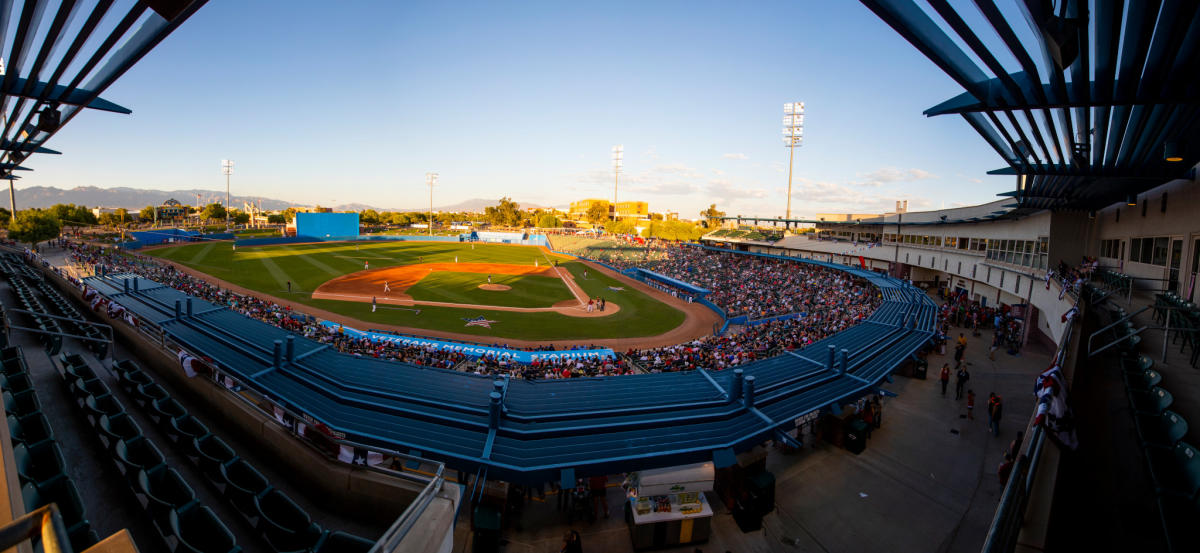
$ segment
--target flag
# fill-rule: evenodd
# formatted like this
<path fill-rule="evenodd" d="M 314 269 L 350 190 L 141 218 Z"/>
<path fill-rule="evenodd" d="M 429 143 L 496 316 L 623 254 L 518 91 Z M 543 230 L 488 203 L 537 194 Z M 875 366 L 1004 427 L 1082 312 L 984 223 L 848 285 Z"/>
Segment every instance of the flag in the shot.
<path fill-rule="evenodd" d="M 867 268 L 864 257 L 861 254 L 858 258 L 860 262 L 860 264 L 863 269 L 867 269 Z"/>

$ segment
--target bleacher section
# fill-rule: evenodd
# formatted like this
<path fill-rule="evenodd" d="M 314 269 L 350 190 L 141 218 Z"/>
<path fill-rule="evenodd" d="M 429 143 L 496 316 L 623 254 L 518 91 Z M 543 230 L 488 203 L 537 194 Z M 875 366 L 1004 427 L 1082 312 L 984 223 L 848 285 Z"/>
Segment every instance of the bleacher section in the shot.
<path fill-rule="evenodd" d="M 13 456 L 18 472 L 25 509 L 29 512 L 51 503 L 56 503 L 60 512 L 73 549 L 81 551 L 98 542 L 98 535 L 92 530 L 77 489 L 69 475 L 68 463 L 55 439 L 53 430 L 41 410 L 41 403 L 33 387 L 22 349 L 14 346 L 0 350 L 0 385 L 3 392 L 4 405 L 12 443 Z"/>
<path fill-rule="evenodd" d="M 827 338 L 807 348 L 743 366 L 738 371 L 701 371 L 553 381 L 497 380 L 464 373 L 340 354 L 323 344 L 304 339 L 153 282 L 127 274 L 85 278 L 85 284 L 137 314 L 146 332 L 158 332 L 195 354 L 212 359 L 219 370 L 276 401 L 280 406 L 324 424 L 348 441 L 435 457 L 460 470 L 486 469 L 490 478 L 533 483 L 559 479 L 561 472 L 573 468 L 583 474 L 611 474 L 651 466 L 663 466 L 711 460 L 720 450 L 742 451 L 793 428 L 796 418 L 818 409 L 831 408 L 869 392 L 927 342 L 934 331 L 935 302 L 900 281 L 868 271 L 848 270 L 881 288 L 883 305 L 867 322 Z M 831 366 L 828 352 L 831 345 L 838 354 Z"/>
<path fill-rule="evenodd" d="M 73 391 L 77 406 L 81 409 L 153 524 L 174 551 L 233 553 L 240 550 L 228 528 L 209 508 L 201 504 L 191 486 L 179 472 L 165 462 L 161 447 L 174 448 L 206 477 L 206 483 L 254 528 L 259 532 L 271 550 L 279 552 L 343 552 L 367 551 L 373 542 L 341 532 L 324 530 L 310 520 L 309 515 L 285 494 L 271 486 L 269 480 L 171 397 L 151 376 L 130 361 L 116 361 L 113 366 L 122 393 L 147 416 L 167 439 L 167 444 L 157 443 L 143 432 L 121 403 L 78 354 L 62 354 L 59 359 L 65 384 Z"/>

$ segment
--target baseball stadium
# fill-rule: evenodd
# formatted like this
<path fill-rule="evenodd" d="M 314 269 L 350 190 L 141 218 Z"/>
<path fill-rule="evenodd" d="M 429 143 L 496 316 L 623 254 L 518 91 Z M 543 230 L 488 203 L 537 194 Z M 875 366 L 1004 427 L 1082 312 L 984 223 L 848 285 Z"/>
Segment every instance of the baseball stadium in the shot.
<path fill-rule="evenodd" d="M 958 190 L 922 168 L 850 172 L 845 187 L 817 176 L 846 157 L 829 153 L 792 187 L 806 104 L 784 104 L 786 166 L 733 151 L 707 172 L 666 161 L 629 175 L 624 163 L 653 162 L 666 153 L 612 147 L 612 172 L 577 167 L 544 201 L 612 187 L 612 197 L 523 209 L 505 193 L 497 205 L 433 208 L 438 173 L 426 173 L 428 209 L 381 210 L 354 203 L 322 208 L 329 196 L 380 199 L 374 184 L 323 184 L 311 207 L 231 198 L 232 160 L 221 161 L 225 191 L 191 207 L 172 198 L 132 215 L 127 207 L 82 207 L 96 186 L 59 191 L 64 202 L 39 208 L 44 187 L 15 188 L 16 171 L 57 152 L 44 145 L 78 113 L 86 115 L 58 143 L 99 153 L 78 165 L 113 194 L 136 190 L 102 178 L 115 125 L 89 136 L 88 112 L 133 113 L 100 95 L 127 94 L 153 110 L 164 105 L 154 94 L 194 78 L 176 69 L 231 54 L 239 91 L 178 96 L 170 109 L 139 119 L 137 159 L 184 183 L 189 169 L 175 154 L 209 150 L 174 124 L 211 125 L 224 105 L 239 132 L 194 131 L 272 159 L 259 145 L 297 134 L 294 112 L 275 120 L 270 104 L 311 103 L 310 91 L 291 90 L 292 36 L 331 36 L 361 49 L 346 66 L 372 67 L 393 50 L 425 81 L 471 72 L 510 125 L 505 136 L 574 147 L 542 133 L 543 114 L 513 126 L 524 105 L 487 71 L 533 77 L 547 114 L 564 109 L 553 96 L 584 97 L 570 82 L 557 89 L 543 75 L 572 49 L 548 48 L 529 21 L 574 21 L 572 41 L 605 47 L 585 8 L 512 7 L 488 24 L 524 30 L 502 40 L 464 15 L 435 6 L 370 6 L 417 23 L 451 18 L 454 41 L 497 45 L 491 53 L 415 44 L 425 30 L 395 26 L 355 5 L 319 13 L 300 2 L 291 13 L 195 0 L 0 3 L 4 110 L 0 172 L 10 183 L 7 233 L 0 246 L 0 386 L 3 400 L 0 550 L 60 552 L 279 553 L 966 551 L 1196 551 L 1200 546 L 1200 437 L 1187 421 L 1200 420 L 1200 233 L 1188 206 L 1199 204 L 1200 5 L 1183 2 L 984 0 L 968 6 L 933 0 L 874 0 L 816 8 L 831 32 L 853 28 L 863 43 L 837 50 L 880 74 L 947 80 L 955 96 L 924 111 L 936 132 L 905 130 L 904 156 L 934 148 L 940 158 L 975 155 L 955 132 L 974 132 L 1007 184 L 992 202 L 956 203 Z M 413 105 L 350 121 L 310 113 L 330 154 L 380 141 L 379 159 L 450 165 L 436 129 L 461 123 L 429 107 L 462 97 L 373 83 L 365 97 L 342 65 L 317 62 L 320 90 L 377 103 L 381 88 Z M 779 23 L 696 7 L 669 36 L 706 28 L 765 48 Z M 617 192 L 707 204 L 695 222 Z M 296 177 L 286 163 L 275 161 L 245 178 L 265 188 Z M 695 91 L 751 103 L 792 89 L 741 90 L 733 77 L 729 90 Z M 838 102 L 891 102 L 878 87 L 835 88 Z M 871 190 L 912 195 L 930 185 L 952 205 L 879 199 Z M 502 195 L 506 169 L 478 153 L 488 194 Z M 651 134 L 659 109 L 625 99 L 643 120 L 621 132 Z M 649 39 L 633 24 L 627 35 L 686 61 L 697 55 Z M 788 182 L 774 193 L 729 175 L 740 171 Z M 632 73 L 654 83 L 674 73 L 638 59 Z M 830 139 L 867 148 L 873 137 L 833 128 Z M 495 68 L 461 64 L 474 55 L 506 60 Z M 658 21 L 660 5 L 624 22 Z M 834 124 L 854 128 L 856 118 L 834 110 Z M 594 125 L 620 110 L 603 101 Z M 288 32 L 264 33 L 267 14 Z M 638 96 L 655 97 L 663 91 L 638 83 Z M 726 214 L 725 209 L 766 209 L 760 215 Z M 718 55 L 699 68 L 727 67 Z M 719 140 L 753 141 L 724 130 Z M 307 180 L 284 185 L 303 195 Z M 816 213 L 827 204 L 852 212 Z"/>

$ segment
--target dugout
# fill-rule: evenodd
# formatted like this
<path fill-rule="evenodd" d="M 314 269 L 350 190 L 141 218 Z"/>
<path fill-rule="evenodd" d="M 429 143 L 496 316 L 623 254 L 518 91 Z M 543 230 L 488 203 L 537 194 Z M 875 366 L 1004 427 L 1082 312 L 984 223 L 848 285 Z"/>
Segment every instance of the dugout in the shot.
<path fill-rule="evenodd" d="M 296 235 L 324 239 L 338 238 L 343 239 L 352 239 L 359 237 L 359 214 L 354 212 L 348 213 L 301 213 L 296 213 Z"/>

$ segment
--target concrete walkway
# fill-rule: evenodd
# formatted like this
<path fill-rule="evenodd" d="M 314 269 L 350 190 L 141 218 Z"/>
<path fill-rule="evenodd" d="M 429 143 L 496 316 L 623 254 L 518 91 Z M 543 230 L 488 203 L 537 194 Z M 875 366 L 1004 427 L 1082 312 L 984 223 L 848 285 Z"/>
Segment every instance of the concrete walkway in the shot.
<path fill-rule="evenodd" d="M 955 401 L 953 380 L 944 398 L 935 376 L 942 363 L 952 362 L 951 356 L 930 355 L 929 381 L 898 377 L 884 388 L 900 396 L 885 400 L 882 428 L 874 431 L 865 451 L 858 456 L 826 443 L 807 444 L 798 454 L 771 450 L 766 461 L 777 479 L 776 510 L 764 519 L 764 529 L 743 534 L 713 493 L 708 496 L 716 511 L 709 543 L 664 549 L 671 552 L 690 553 L 694 551 L 747 553 L 756 552 L 979 552 L 1002 490 L 996 472 L 1004 451 L 1017 432 L 1026 428 L 1034 406 L 1033 379 L 1048 365 L 1052 351 L 1028 349 L 1015 357 L 998 351 L 994 363 L 986 357 L 992 333 L 986 331 L 980 338 L 969 337 L 965 356 L 976 396 L 975 420 L 966 420 L 965 400 Z M 550 553 L 559 551 L 564 533 L 573 528 L 581 533 L 585 552 L 633 551 L 622 513 L 623 490 L 616 486 L 621 477 L 613 475 L 608 493 L 611 518 L 567 524 L 566 515 L 555 510 L 555 495 L 526 503 L 521 521 L 508 521 L 504 536 L 508 544 L 500 550 L 515 553 Z M 1004 417 L 999 438 L 988 434 L 986 407 L 988 394 L 993 391 L 1004 397 Z M 473 549 L 466 505 L 455 534 L 455 551 L 467 552 Z"/>

